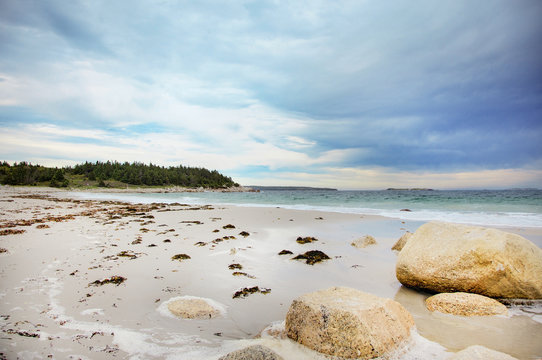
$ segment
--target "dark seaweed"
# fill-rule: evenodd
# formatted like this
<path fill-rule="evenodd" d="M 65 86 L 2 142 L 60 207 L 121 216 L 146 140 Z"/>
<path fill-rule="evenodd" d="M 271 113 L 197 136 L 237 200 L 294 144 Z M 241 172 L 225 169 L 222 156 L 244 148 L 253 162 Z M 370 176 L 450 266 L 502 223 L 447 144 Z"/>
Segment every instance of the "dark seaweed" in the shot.
<path fill-rule="evenodd" d="M 304 253 L 305 254 L 300 254 L 293 258 L 291 259 L 294 260 L 306 260 L 306 264 L 313 265 L 316 263 L 321 262 L 325 260 L 329 260 L 330 258 L 329 256 L 321 251 L 317 250 L 312 250 Z"/>

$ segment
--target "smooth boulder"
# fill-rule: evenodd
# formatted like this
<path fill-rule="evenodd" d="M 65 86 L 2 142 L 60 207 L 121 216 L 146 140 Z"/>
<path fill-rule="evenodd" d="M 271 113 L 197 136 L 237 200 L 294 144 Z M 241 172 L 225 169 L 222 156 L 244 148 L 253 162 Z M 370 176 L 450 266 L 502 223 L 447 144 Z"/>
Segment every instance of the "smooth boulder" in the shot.
<path fill-rule="evenodd" d="M 397 349 L 410 338 L 411 331 L 414 326 L 413 318 L 403 306 L 393 300 L 379 297 L 350 288 L 342 287 L 334 287 L 302 295 L 293 301 L 286 316 L 285 326 L 288 337 L 309 348 L 324 354 L 346 358 L 356 358 L 369 359 L 379 357 Z"/>
<path fill-rule="evenodd" d="M 282 360 L 283 358 L 270 349 L 261 345 L 254 345 L 230 353 L 224 356 L 219 358 L 219 360 Z"/>
<path fill-rule="evenodd" d="M 431 222 L 421 226 L 411 237 L 398 255 L 396 270 L 397 279 L 405 286 L 430 290 L 436 292 L 469 292 L 496 298 L 514 298 L 537 299 L 542 298 L 542 250 L 531 242 L 521 236 L 499 230 L 465 225 L 437 222 Z"/>
<path fill-rule="evenodd" d="M 432 312 L 437 311 L 450 314 L 464 316 L 480 316 L 505 315 L 509 312 L 506 306 L 494 299 L 480 295 L 460 292 L 456 293 L 443 293 L 432 296 L 426 299 L 425 303 L 428 310 Z"/>
<path fill-rule="evenodd" d="M 474 345 L 467 348 L 456 353 L 448 359 L 451 360 L 499 360 L 517 360 L 517 358 L 511 356 L 505 353 L 493 350 L 480 345 Z"/>

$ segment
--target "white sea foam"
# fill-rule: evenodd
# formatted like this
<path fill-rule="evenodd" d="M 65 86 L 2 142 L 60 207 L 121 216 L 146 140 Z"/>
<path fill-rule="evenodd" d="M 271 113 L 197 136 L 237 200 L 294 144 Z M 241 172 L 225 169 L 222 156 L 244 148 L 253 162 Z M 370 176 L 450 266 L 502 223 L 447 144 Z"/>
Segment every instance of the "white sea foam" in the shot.
<path fill-rule="evenodd" d="M 542 302 L 539 301 L 530 305 L 513 305 L 509 307 L 509 316 L 526 316 L 530 318 L 535 322 L 542 323 Z"/>
<path fill-rule="evenodd" d="M 88 309 L 84 310 L 79 314 L 84 315 L 104 315 L 104 311 L 105 310 L 96 308 L 97 309 Z"/>

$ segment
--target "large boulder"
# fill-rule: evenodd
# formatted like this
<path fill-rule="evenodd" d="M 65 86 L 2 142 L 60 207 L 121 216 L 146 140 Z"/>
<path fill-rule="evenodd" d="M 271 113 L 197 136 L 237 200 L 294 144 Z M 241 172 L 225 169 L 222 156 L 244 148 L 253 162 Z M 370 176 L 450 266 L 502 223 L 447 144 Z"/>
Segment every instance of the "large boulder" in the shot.
<path fill-rule="evenodd" d="M 516 358 L 504 353 L 498 351 L 492 350 L 480 345 L 474 345 L 467 348 L 456 353 L 448 359 L 451 360 L 489 360 L 487 359 L 496 360 L 517 360 Z"/>
<path fill-rule="evenodd" d="M 283 358 L 270 349 L 261 345 L 254 345 L 230 353 L 224 356 L 219 358 L 219 360 L 283 360 Z"/>
<path fill-rule="evenodd" d="M 520 298 L 535 299 L 542 298 L 542 250 L 531 242 L 518 235 L 498 230 L 472 226 L 437 222 L 430 222 L 420 227 L 410 238 L 399 254 L 396 266 L 396 277 L 403 285 L 438 292 L 469 292 L 497 298 Z"/>
<path fill-rule="evenodd" d="M 480 316 L 505 315 L 509 312 L 505 305 L 491 298 L 476 294 L 459 292 L 457 293 L 443 293 L 432 296 L 426 299 L 425 303 L 428 310 L 432 312 L 437 311 L 450 314 L 465 316 Z"/>
<path fill-rule="evenodd" d="M 325 354 L 345 358 L 356 358 L 369 359 L 379 357 L 395 350 L 409 338 L 414 324 L 412 316 L 398 303 L 390 299 L 382 298 L 350 288 L 342 287 L 334 287 L 303 295 L 293 301 L 286 316 L 285 324 L 287 336 L 309 348 Z"/>

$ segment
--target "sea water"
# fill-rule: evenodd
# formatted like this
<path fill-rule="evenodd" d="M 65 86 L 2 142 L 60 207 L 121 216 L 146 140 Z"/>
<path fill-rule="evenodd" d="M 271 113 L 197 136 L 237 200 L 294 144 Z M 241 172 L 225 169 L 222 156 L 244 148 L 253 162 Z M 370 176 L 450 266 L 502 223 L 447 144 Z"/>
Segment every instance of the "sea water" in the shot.
<path fill-rule="evenodd" d="M 98 199 L 110 199 L 146 203 L 157 202 L 172 203 L 176 202 L 201 205 L 206 204 L 266 207 L 279 207 L 302 210 L 314 210 L 371 215 L 377 215 L 414 221 L 430 221 L 434 220 L 488 226 L 515 227 L 542 227 L 542 190 L 532 189 L 490 190 L 392 190 L 370 191 L 345 191 L 318 189 L 294 189 L 262 189 L 258 192 L 211 192 L 169 193 L 78 193 L 79 197 Z"/>

